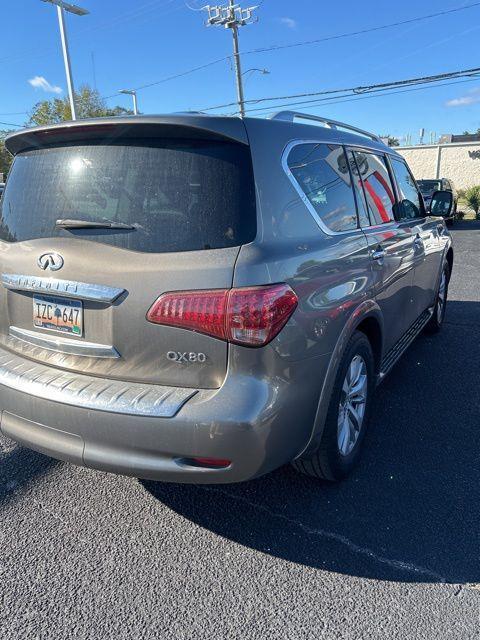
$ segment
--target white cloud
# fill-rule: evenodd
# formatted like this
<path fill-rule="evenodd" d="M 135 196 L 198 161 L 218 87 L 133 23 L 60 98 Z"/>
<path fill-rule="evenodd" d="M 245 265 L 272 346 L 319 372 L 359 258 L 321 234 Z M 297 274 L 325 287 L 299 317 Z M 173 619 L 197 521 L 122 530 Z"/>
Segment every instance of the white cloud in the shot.
<path fill-rule="evenodd" d="M 293 18 L 287 17 L 282 17 L 281 19 L 280 17 L 280 22 L 286 26 L 291 29 L 296 29 L 297 25 L 297 23 Z"/>
<path fill-rule="evenodd" d="M 473 104 L 480 101 L 480 97 L 476 98 L 472 96 L 465 96 L 463 97 L 454 99 L 447 101 L 446 106 L 451 107 L 464 106 Z"/>
<path fill-rule="evenodd" d="M 451 107 L 466 106 L 480 102 L 480 86 L 469 91 L 467 95 L 447 101 L 446 104 L 447 107 Z"/>
<path fill-rule="evenodd" d="M 37 89 L 42 89 L 44 92 L 58 94 L 62 93 L 62 88 L 58 86 L 52 85 L 42 76 L 36 76 L 28 80 L 29 84 L 33 87 Z"/>

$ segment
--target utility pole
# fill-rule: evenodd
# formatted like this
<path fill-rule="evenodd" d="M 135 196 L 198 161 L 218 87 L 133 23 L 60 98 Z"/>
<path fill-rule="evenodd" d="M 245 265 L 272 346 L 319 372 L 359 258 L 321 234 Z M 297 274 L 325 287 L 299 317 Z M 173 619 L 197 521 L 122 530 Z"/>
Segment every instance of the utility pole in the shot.
<path fill-rule="evenodd" d="M 232 31 L 233 43 L 233 51 L 237 93 L 237 98 L 240 118 L 245 116 L 244 99 L 243 82 L 239 47 L 238 32 L 239 27 L 245 26 L 255 21 L 252 15 L 257 6 L 242 8 L 239 4 L 235 4 L 234 0 L 230 0 L 227 6 L 214 5 L 216 6 L 208 5 L 203 8 L 208 12 L 208 18 L 206 22 L 206 26 L 222 26 Z"/>
<path fill-rule="evenodd" d="M 62 48 L 65 67 L 68 91 L 72 118 L 72 120 L 76 120 L 76 113 L 74 97 L 74 88 L 72 76 L 70 58 L 64 16 L 64 10 L 73 14 L 81 16 L 88 15 L 89 12 L 81 7 L 67 3 L 62 0 L 41 0 L 44 2 L 52 4 L 57 7 L 58 18 L 61 38 Z"/>

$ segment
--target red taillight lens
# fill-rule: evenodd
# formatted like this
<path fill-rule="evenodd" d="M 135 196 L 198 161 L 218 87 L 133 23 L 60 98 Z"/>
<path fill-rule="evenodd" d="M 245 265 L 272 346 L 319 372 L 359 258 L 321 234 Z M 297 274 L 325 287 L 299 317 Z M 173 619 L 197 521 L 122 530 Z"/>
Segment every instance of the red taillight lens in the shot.
<path fill-rule="evenodd" d="M 263 346 L 272 340 L 284 326 L 298 304 L 297 296 L 287 284 L 274 285 L 226 290 L 194 291 L 186 291 L 166 293 L 160 296 L 148 312 L 147 319 L 153 323 L 193 330 L 231 342 L 248 346 Z"/>
<path fill-rule="evenodd" d="M 147 315 L 147 319 L 154 323 L 188 329 L 211 335 L 218 338 L 225 339 L 225 322 L 226 306 L 228 290 L 212 290 L 210 291 L 173 292 L 161 295 L 153 305 Z"/>
<path fill-rule="evenodd" d="M 281 330 L 296 307 L 298 301 L 295 294 L 287 284 L 278 284 L 270 286 L 233 289 L 229 293 L 226 322 L 228 329 L 228 339 L 232 342 L 252 346 L 263 346 L 272 340 Z"/>

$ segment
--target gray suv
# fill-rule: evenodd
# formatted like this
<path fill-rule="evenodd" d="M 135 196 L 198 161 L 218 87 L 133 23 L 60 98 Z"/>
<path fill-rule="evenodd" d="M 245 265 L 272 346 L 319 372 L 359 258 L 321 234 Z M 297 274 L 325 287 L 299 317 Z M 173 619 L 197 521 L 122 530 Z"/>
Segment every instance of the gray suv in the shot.
<path fill-rule="evenodd" d="M 425 179 L 416 181 L 423 196 L 425 205 L 430 207 L 430 202 L 434 193 L 441 190 L 444 191 L 449 191 L 452 193 L 453 201 L 453 205 L 449 214 L 450 215 L 444 217 L 446 224 L 450 225 L 454 223 L 457 217 L 458 194 L 452 181 L 445 178 L 438 179 Z"/>
<path fill-rule="evenodd" d="M 200 483 L 226 483 L 251 479 L 290 462 L 303 473 L 331 480 L 342 479 L 356 464 L 368 423 L 375 388 L 422 329 L 441 329 L 453 259 L 452 243 L 442 218 L 452 205 L 451 193 L 437 192 L 427 213 L 417 185 L 403 158 L 372 134 L 335 121 L 284 111 L 269 120 L 204 116 L 200 114 L 128 117 L 75 122 L 20 131 L 9 136 L 5 143 L 15 157 L 0 207 L 0 428 L 5 436 L 45 454 L 96 469 L 166 481 Z"/>

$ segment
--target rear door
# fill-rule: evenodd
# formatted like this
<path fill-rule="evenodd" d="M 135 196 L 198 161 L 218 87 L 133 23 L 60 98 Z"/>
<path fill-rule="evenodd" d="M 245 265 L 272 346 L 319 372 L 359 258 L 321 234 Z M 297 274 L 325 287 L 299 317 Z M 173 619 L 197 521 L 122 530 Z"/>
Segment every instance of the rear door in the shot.
<path fill-rule="evenodd" d="M 198 388 L 220 387 L 226 373 L 227 343 L 196 332 L 149 323 L 145 315 L 158 296 L 167 291 L 231 288 L 234 266 L 241 245 L 254 239 L 256 231 L 255 197 L 249 146 L 224 140 L 188 139 L 183 131 L 182 136 L 156 139 L 75 142 L 25 150 L 17 154 L 0 207 L 0 267 L 2 278 L 0 313 L 0 343 L 23 356 L 62 368 L 112 378 Z"/>
<path fill-rule="evenodd" d="M 407 224 L 397 221 L 394 214 L 396 201 L 395 191 L 386 157 L 381 153 L 358 149 L 353 152 L 351 163 L 356 173 L 356 187 L 360 194 L 359 200 L 366 211 L 361 217 L 370 252 L 370 256 L 375 285 L 376 299 L 383 314 L 385 326 L 385 350 L 389 349 L 398 341 L 415 319 L 415 311 L 412 299 L 414 256 L 412 228 Z"/>

